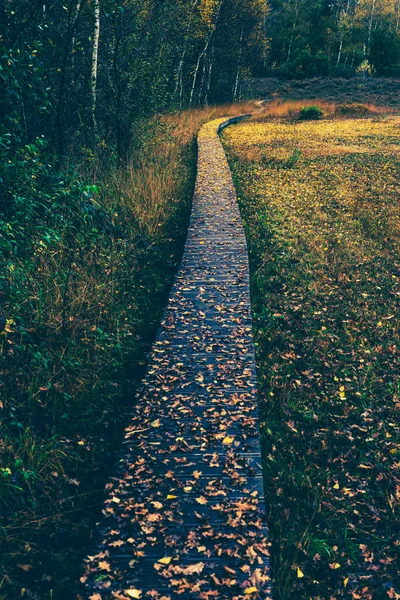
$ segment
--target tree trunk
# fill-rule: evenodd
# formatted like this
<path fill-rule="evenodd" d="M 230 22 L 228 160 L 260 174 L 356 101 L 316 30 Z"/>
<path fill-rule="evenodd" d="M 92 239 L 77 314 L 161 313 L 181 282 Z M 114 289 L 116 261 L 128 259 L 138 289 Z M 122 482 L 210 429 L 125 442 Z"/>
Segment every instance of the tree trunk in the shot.
<path fill-rule="evenodd" d="M 189 102 L 189 106 L 191 106 L 193 101 L 194 93 L 201 61 L 205 55 L 207 51 L 209 45 L 212 38 L 218 21 L 221 8 L 223 0 L 220 0 L 215 17 L 215 20 L 212 27 L 211 26 L 211 31 L 207 37 L 205 45 L 203 49 L 200 53 L 196 64 L 190 95 Z"/>
<path fill-rule="evenodd" d="M 210 36 L 206 41 L 206 43 L 203 49 L 199 54 L 194 73 L 193 78 L 189 101 L 189 106 L 192 106 L 193 99 L 199 70 L 201 62 L 202 59 L 207 51 L 210 40 Z"/>
<path fill-rule="evenodd" d="M 211 83 L 211 79 L 213 67 L 214 57 L 214 47 L 215 49 L 214 38 L 211 50 L 211 56 L 209 60 L 209 64 L 208 71 L 206 87 L 205 94 L 204 102 L 205 106 L 208 106 L 209 102 L 209 94 Z"/>
<path fill-rule="evenodd" d="M 73 26 L 72 30 L 71 49 L 71 59 L 72 81 L 72 85 L 74 88 L 75 72 L 75 40 L 76 42 L 75 34 L 77 21 L 79 16 L 82 4 L 81 0 L 77 0 L 76 6 L 75 9 L 75 17 Z"/>
<path fill-rule="evenodd" d="M 179 105 L 182 109 L 183 97 L 183 70 L 186 53 L 186 46 L 182 53 L 181 58 L 179 62 L 178 68 L 175 75 L 175 81 L 174 96 L 176 99 L 179 90 Z"/>
<path fill-rule="evenodd" d="M 100 31 L 100 0 L 94 0 L 94 18 L 93 41 L 92 51 L 91 72 L 90 82 L 91 100 L 91 122 L 94 140 L 96 140 L 98 136 L 98 130 L 96 117 L 97 95 L 98 57 L 99 41 Z"/>
<path fill-rule="evenodd" d="M 61 68 L 61 79 L 59 89 L 56 113 L 56 122 L 57 140 L 58 154 L 60 159 L 64 152 L 64 133 L 62 123 L 62 118 L 64 99 L 64 94 L 66 85 L 68 60 L 69 57 L 74 44 L 74 35 L 81 8 L 81 0 L 77 0 L 72 16 L 72 18 L 69 18 L 65 43 L 63 58 Z"/>
<path fill-rule="evenodd" d="M 343 45 L 343 37 L 341 37 L 340 42 L 337 59 L 336 63 L 335 70 L 337 70 L 340 62 Z"/>
<path fill-rule="evenodd" d="M 174 97 L 176 97 L 179 89 L 179 105 L 182 109 L 183 101 L 183 72 L 184 62 L 186 57 L 192 21 L 192 14 L 199 1 L 200 0 L 192 0 L 191 5 L 191 10 L 187 24 L 184 39 L 182 54 L 178 64 L 178 67 L 175 73 Z"/>
<path fill-rule="evenodd" d="M 299 13 L 299 8 L 298 4 L 296 8 L 295 19 L 293 23 L 293 24 L 291 36 L 289 42 L 287 57 L 287 58 L 286 62 L 289 63 L 291 54 L 292 46 L 294 39 L 294 35 L 296 30 L 298 17 Z"/>
<path fill-rule="evenodd" d="M 117 147 L 117 154 L 119 159 L 123 159 L 124 155 L 123 131 L 121 122 L 122 102 L 122 94 L 121 81 L 118 66 L 118 62 L 120 43 L 120 37 L 117 25 L 117 21 L 116 18 L 114 22 L 115 38 L 115 42 L 112 59 L 115 88 L 115 131 Z"/>
<path fill-rule="evenodd" d="M 366 53 L 366 57 L 368 58 L 370 54 L 371 42 L 372 31 L 374 18 L 375 14 L 376 0 L 373 0 L 372 4 L 371 11 L 368 28 L 368 35 Z"/>
<path fill-rule="evenodd" d="M 239 54 L 237 67 L 236 72 L 234 85 L 233 92 L 233 100 L 234 102 L 237 98 L 238 89 L 239 85 L 239 80 L 241 64 L 242 54 L 243 28 L 241 31 L 239 43 Z"/>

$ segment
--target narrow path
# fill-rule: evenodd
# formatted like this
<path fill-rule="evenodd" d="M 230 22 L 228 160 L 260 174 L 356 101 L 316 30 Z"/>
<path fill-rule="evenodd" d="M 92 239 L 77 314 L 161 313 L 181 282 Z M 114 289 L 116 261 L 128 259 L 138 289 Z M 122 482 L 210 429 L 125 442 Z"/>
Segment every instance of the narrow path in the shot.
<path fill-rule="evenodd" d="M 270 598 L 268 548 L 259 440 L 254 351 L 252 335 L 247 248 L 230 171 L 217 132 L 226 119 L 220 119 L 204 125 L 199 134 L 198 174 L 188 238 L 180 270 L 171 293 L 165 317 L 155 344 L 141 394 L 126 432 L 123 454 L 116 475 L 108 485 L 109 494 L 104 511 L 105 518 L 99 526 L 98 554 L 88 557 L 82 598 L 97 600 L 140 598 L 165 600 Z"/>

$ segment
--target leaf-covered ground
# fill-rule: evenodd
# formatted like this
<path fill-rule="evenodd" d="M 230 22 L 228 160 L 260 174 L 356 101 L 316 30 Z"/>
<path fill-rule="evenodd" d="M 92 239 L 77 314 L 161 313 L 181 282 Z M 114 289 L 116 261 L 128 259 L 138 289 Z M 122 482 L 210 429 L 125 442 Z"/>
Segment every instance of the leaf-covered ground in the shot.
<path fill-rule="evenodd" d="M 334 120 L 307 123 L 277 122 L 244 123 L 223 133 L 237 185 L 250 251 L 252 275 L 252 291 L 259 370 L 260 397 L 263 408 L 262 434 L 265 482 L 272 546 L 272 564 L 276 599 L 367 599 L 399 598 L 398 564 L 399 486 L 399 311 L 400 279 L 399 236 L 400 117 L 376 119 Z"/>
<path fill-rule="evenodd" d="M 96 539 L 87 559 L 79 600 L 128 600 L 132 598 L 150 600 L 244 600 L 248 598 L 270 600 L 269 551 L 261 466 L 253 341 L 252 337 L 247 248 L 229 167 L 217 133 L 218 127 L 227 119 L 218 119 L 203 125 L 198 137 L 198 161 L 197 178 L 188 236 L 182 261 L 150 359 L 140 395 L 125 434 L 123 453 L 107 486 L 108 493 Z"/>

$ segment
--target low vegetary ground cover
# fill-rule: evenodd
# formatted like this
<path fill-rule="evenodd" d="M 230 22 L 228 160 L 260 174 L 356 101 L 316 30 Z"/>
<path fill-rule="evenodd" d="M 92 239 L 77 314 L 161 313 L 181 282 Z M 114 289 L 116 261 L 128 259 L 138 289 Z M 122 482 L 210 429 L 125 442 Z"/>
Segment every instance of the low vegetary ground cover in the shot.
<path fill-rule="evenodd" d="M 400 206 L 400 118 L 394 115 L 360 119 L 331 119 L 311 122 L 285 121 L 245 122 L 223 133 L 237 187 L 249 244 L 252 276 L 252 291 L 262 416 L 262 439 L 265 482 L 272 546 L 271 555 L 276 599 L 383 599 L 400 597 L 398 573 L 399 478 L 399 392 Z"/>
<path fill-rule="evenodd" d="M 365 77 L 358 76 L 350 78 L 328 77 L 317 77 L 309 79 L 289 80 L 274 78 L 250 78 L 247 82 L 247 94 L 252 97 L 263 98 L 268 102 L 277 98 L 293 101 L 298 100 L 318 100 L 323 99 L 329 102 L 353 102 L 357 98 L 357 102 L 370 103 L 380 106 L 398 106 L 400 90 L 400 79 L 391 78 Z"/>

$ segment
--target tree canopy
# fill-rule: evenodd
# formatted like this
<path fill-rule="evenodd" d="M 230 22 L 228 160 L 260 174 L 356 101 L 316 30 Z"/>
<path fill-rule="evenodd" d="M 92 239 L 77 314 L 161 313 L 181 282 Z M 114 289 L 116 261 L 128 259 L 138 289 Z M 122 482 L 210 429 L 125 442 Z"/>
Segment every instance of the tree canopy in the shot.
<path fill-rule="evenodd" d="M 267 47 L 265 24 L 268 8 L 265 0 L 71 0 L 64 2 L 22 0 L 18 2 L 3 2 L 3 49 L 1 77 L 7 90 L 1 101 L 4 118 L 2 134 L 13 133 L 13 144 L 24 143 L 41 134 L 50 139 L 61 155 L 66 151 L 66 139 L 82 138 L 85 143 L 100 131 L 103 138 L 115 144 L 121 157 L 126 150 L 131 124 L 136 119 L 167 107 L 197 106 L 221 100 L 229 101 L 240 96 L 240 80 L 257 64 L 262 65 Z"/>

